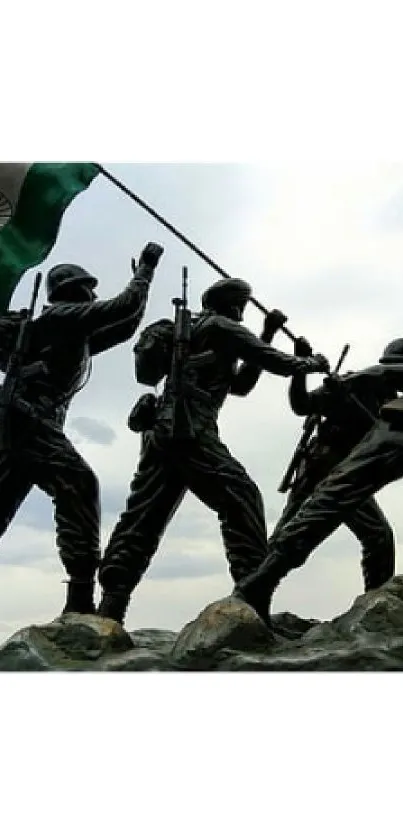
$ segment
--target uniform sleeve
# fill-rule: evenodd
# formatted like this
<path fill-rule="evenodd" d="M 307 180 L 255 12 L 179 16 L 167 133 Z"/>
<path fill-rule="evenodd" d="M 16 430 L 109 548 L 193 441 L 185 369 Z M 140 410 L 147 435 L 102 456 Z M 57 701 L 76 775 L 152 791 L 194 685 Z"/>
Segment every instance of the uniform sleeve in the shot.
<path fill-rule="evenodd" d="M 299 372 L 309 372 L 311 368 L 311 360 L 288 355 L 269 346 L 242 325 L 222 316 L 213 316 L 209 324 L 210 336 L 210 344 L 216 351 L 231 355 L 273 374 L 285 377 L 291 376 Z"/>
<path fill-rule="evenodd" d="M 154 271 L 144 264 L 138 270 L 123 292 L 113 298 L 103 301 L 95 301 L 91 303 L 63 303 L 52 305 L 40 316 L 41 326 L 44 331 L 74 331 L 85 337 L 89 337 L 99 330 L 103 330 L 115 325 L 117 321 L 131 320 L 129 337 L 141 322 L 148 298 L 149 285 Z M 98 347 L 105 349 L 109 343 L 105 332 L 99 340 Z M 128 324 L 124 327 L 120 324 L 117 334 L 127 334 Z M 97 344 L 95 340 L 95 351 L 103 351 L 97 348 Z M 116 343 L 110 334 L 111 344 Z"/>
<path fill-rule="evenodd" d="M 305 374 L 298 374 L 292 377 L 289 389 L 289 399 L 291 408 L 294 413 L 299 416 L 318 415 L 327 416 L 331 413 L 334 406 L 334 397 L 324 385 L 312 391 L 307 391 Z"/>
<path fill-rule="evenodd" d="M 249 394 L 256 385 L 262 373 L 262 368 L 243 361 L 233 376 L 230 389 L 231 394 L 239 396 L 245 396 Z"/>
<path fill-rule="evenodd" d="M 141 319 L 137 312 L 130 317 L 119 321 L 109 326 L 97 330 L 91 334 L 89 344 L 90 354 L 95 355 L 99 354 L 107 350 L 132 338 L 137 329 Z"/>
<path fill-rule="evenodd" d="M 247 362 L 242 362 L 234 373 L 230 389 L 231 394 L 244 397 L 249 394 L 256 385 L 262 373 L 262 368 Z M 270 345 L 276 333 L 276 329 L 269 332 L 268 334 L 264 329 L 260 339 L 268 346 Z"/>

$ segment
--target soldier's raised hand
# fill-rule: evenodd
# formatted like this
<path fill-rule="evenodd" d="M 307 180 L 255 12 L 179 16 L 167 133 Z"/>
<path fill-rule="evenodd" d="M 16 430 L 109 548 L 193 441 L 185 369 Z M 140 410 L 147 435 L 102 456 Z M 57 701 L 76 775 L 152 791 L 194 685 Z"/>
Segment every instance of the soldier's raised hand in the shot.
<path fill-rule="evenodd" d="M 287 322 L 288 318 L 284 313 L 277 309 L 272 309 L 274 310 L 269 311 L 265 317 L 263 330 L 261 338 L 265 341 L 270 341 L 273 337 L 276 332 Z"/>
<path fill-rule="evenodd" d="M 295 355 L 304 358 L 309 357 L 313 355 L 313 351 L 311 346 L 307 339 L 302 336 L 295 339 L 294 348 Z"/>
<path fill-rule="evenodd" d="M 143 250 L 140 256 L 139 262 L 139 266 L 144 264 L 153 269 L 155 269 L 164 251 L 164 248 L 158 244 L 151 242 L 149 242 Z"/>
<path fill-rule="evenodd" d="M 315 354 L 309 359 L 311 363 L 311 372 L 324 373 L 329 373 L 330 369 L 330 365 L 328 359 L 323 355 L 319 353 Z"/>

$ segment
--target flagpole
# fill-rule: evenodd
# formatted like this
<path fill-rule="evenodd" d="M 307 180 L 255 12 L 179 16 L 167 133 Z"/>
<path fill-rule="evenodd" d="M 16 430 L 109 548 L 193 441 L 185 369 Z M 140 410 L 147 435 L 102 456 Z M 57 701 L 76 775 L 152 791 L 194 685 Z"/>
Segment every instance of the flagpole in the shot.
<path fill-rule="evenodd" d="M 230 275 L 215 262 L 177 229 L 172 225 L 162 216 L 158 213 L 149 205 L 101 165 L 95 164 L 101 173 L 118 188 L 137 203 L 170 231 L 194 252 L 206 262 L 225 279 L 230 279 Z"/>
<path fill-rule="evenodd" d="M 120 190 L 133 200 L 164 226 L 225 279 L 229 279 L 232 277 L 204 252 L 162 216 L 118 179 L 108 170 L 100 164 L 95 163 L 100 173 Z M 248 298 L 263 313 L 268 314 L 268 310 L 253 297 Z M 295 336 L 286 326 L 282 326 L 281 330 L 295 342 Z"/>

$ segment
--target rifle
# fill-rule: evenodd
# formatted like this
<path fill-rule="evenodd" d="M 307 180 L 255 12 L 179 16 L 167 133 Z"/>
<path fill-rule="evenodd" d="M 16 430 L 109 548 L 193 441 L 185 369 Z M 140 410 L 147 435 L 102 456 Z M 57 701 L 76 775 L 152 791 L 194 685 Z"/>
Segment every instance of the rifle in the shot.
<path fill-rule="evenodd" d="M 193 438 L 194 434 L 190 419 L 187 414 L 184 398 L 184 367 L 189 354 L 191 331 L 191 312 L 188 306 L 187 292 L 188 284 L 188 267 L 182 266 L 182 297 L 175 298 L 171 301 L 175 308 L 173 348 L 171 375 L 171 383 L 173 402 L 172 437 Z"/>
<path fill-rule="evenodd" d="M 0 449 L 7 449 L 9 446 L 10 435 L 8 411 L 13 404 L 16 393 L 18 380 L 23 361 L 24 356 L 27 349 L 29 333 L 29 326 L 32 321 L 42 278 L 42 274 L 38 273 L 36 276 L 29 308 L 25 311 L 24 316 L 21 320 L 18 334 L 16 344 L 10 355 L 0 393 Z"/>
<path fill-rule="evenodd" d="M 307 451 L 307 447 L 313 433 L 319 426 L 321 422 L 321 415 L 309 415 L 305 420 L 303 426 L 303 432 L 287 469 L 278 488 L 278 492 L 285 493 L 291 488 L 295 473 L 300 464 L 304 455 Z M 350 348 L 347 343 L 343 348 L 334 371 L 329 376 L 336 376 Z"/>

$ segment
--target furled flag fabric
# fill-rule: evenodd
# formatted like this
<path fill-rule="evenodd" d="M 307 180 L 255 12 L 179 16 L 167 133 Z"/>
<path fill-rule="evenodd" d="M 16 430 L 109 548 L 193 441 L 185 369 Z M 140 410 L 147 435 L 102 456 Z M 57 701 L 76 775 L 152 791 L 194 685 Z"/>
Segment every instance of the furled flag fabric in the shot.
<path fill-rule="evenodd" d="M 0 315 L 7 310 L 13 293 L 19 281 L 26 270 L 41 263 L 47 256 L 55 243 L 63 214 L 70 203 L 77 195 L 88 187 L 99 172 L 96 164 L 75 162 L 69 163 L 41 163 L 0 163 Z"/>

